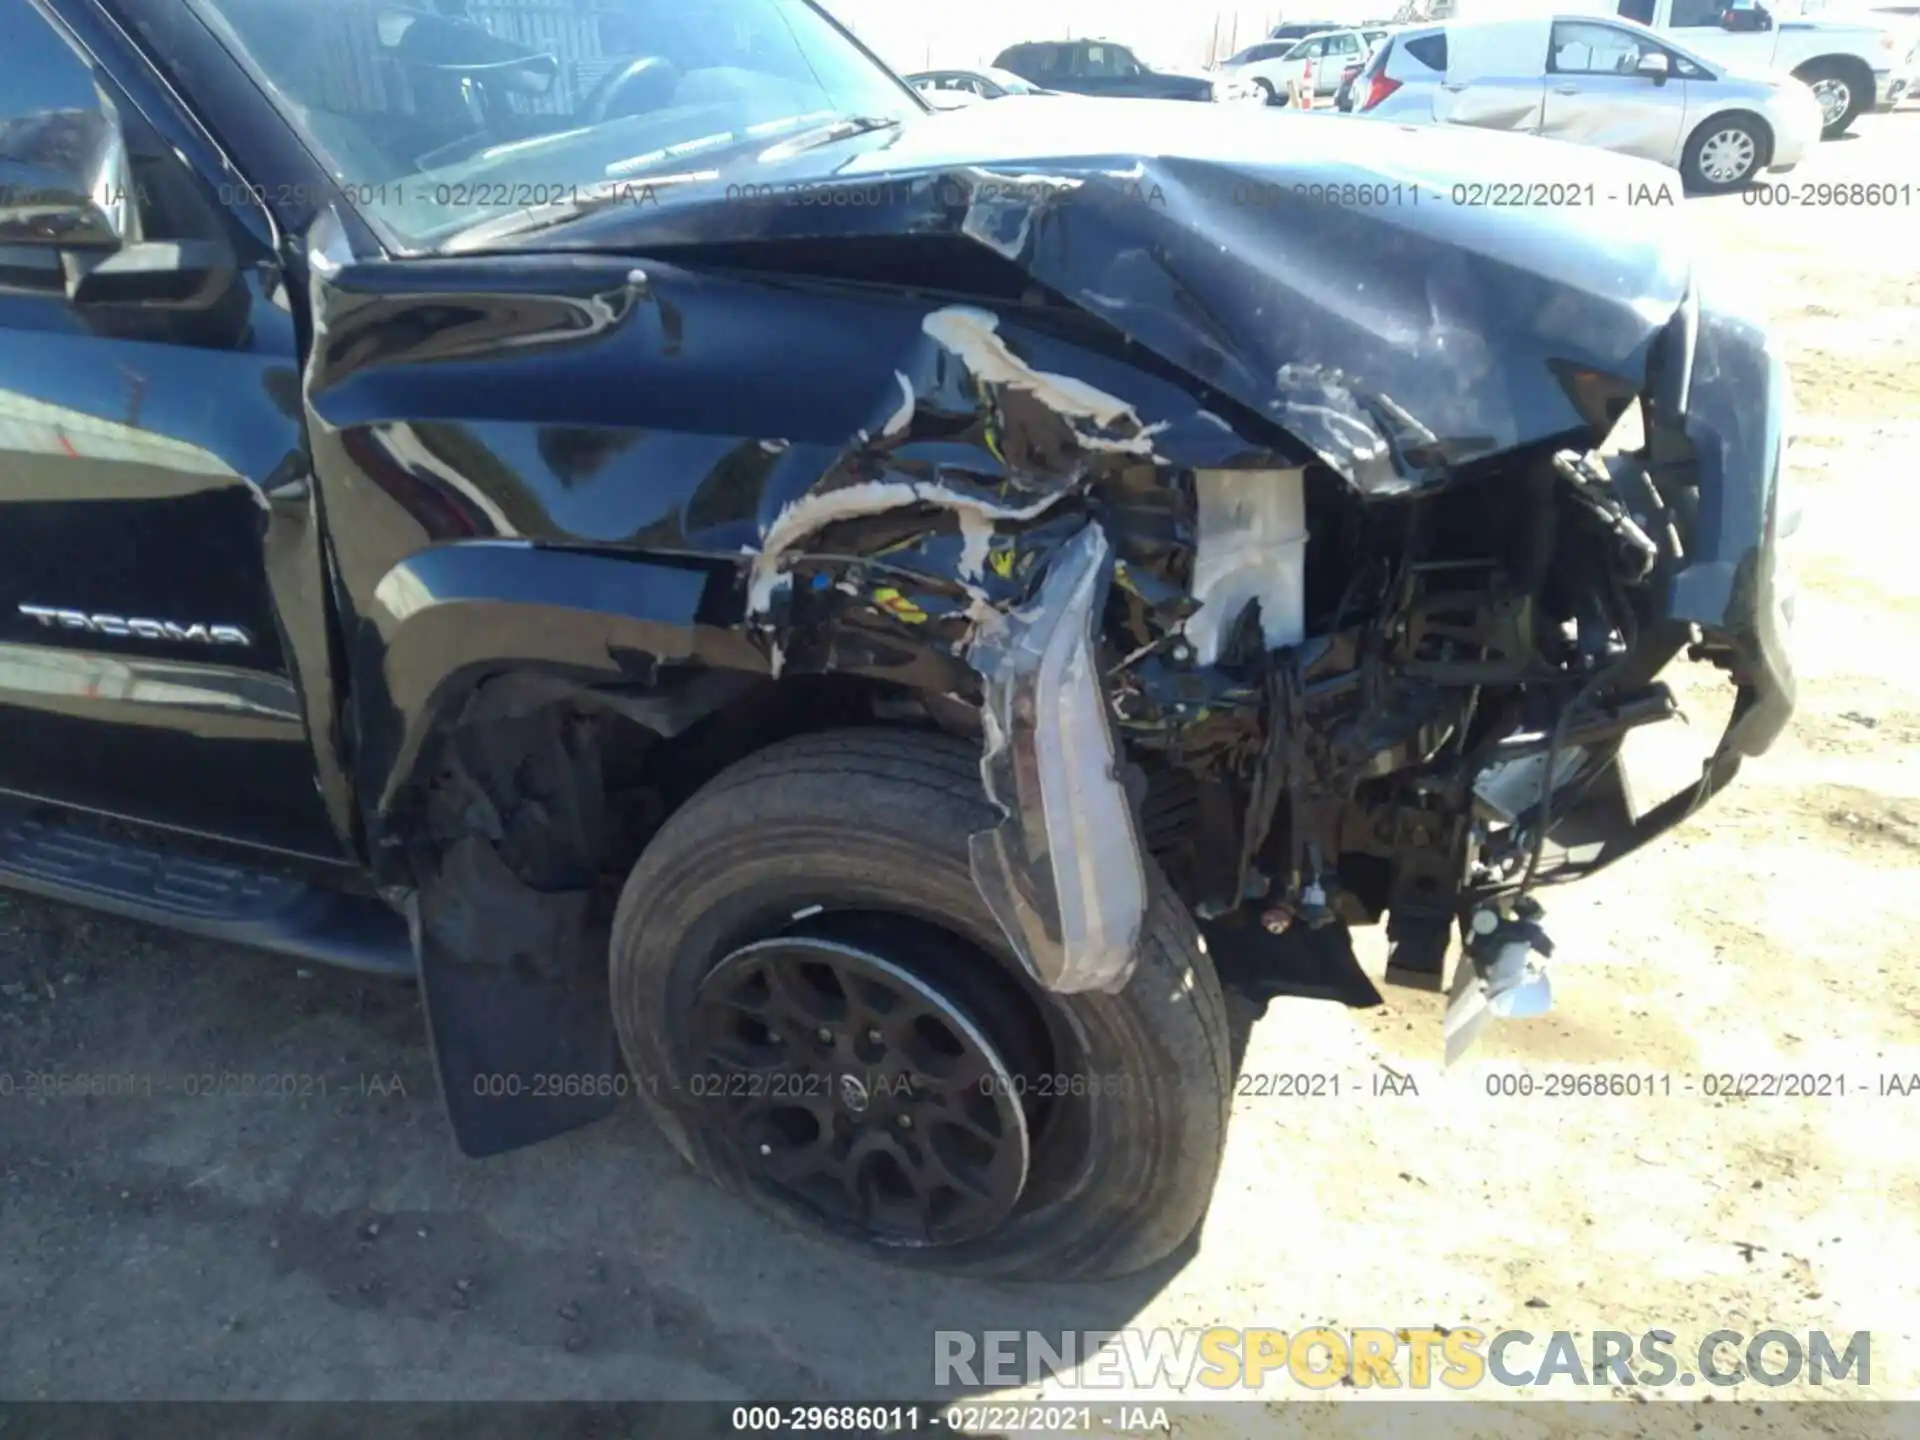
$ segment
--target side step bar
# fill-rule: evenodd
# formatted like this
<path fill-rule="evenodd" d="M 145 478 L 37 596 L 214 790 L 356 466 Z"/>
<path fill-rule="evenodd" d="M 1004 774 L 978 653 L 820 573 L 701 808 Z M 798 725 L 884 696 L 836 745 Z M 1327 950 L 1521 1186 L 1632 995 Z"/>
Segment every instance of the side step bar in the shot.
<path fill-rule="evenodd" d="M 0 886 L 83 906 L 210 939 L 251 946 L 318 963 L 373 974 L 410 978 L 417 972 L 406 919 L 375 897 L 325 890 L 293 877 L 127 839 L 81 817 L 56 816 L 42 807 L 0 802 Z"/>

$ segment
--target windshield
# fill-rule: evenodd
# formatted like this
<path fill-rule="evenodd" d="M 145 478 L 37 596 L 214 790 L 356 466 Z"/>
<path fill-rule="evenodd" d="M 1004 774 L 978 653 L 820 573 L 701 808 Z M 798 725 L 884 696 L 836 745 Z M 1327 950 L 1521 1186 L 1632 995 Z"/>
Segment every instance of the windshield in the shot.
<path fill-rule="evenodd" d="M 430 249 L 475 226 L 530 210 L 576 207 L 614 188 L 654 200 L 653 181 L 742 171 L 778 142 L 836 138 L 924 111 L 912 92 L 804 0 L 284 0 L 187 0 L 250 68 L 356 204 L 403 249 Z"/>

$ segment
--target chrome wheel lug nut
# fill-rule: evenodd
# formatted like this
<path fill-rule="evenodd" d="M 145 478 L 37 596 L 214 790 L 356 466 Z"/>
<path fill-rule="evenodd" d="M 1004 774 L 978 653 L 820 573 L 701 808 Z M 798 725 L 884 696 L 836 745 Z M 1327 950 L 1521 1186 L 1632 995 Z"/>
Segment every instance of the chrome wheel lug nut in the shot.
<path fill-rule="evenodd" d="M 883 1043 L 883 1036 L 881 1031 L 877 1028 L 869 1028 L 866 1033 L 866 1037 L 869 1043 L 876 1045 Z"/>
<path fill-rule="evenodd" d="M 895 1120 L 896 1127 L 903 1130 L 911 1129 L 913 1124 L 911 1116 L 907 1114 L 903 1113 L 897 1116 Z"/>
<path fill-rule="evenodd" d="M 834 1038 L 833 1033 L 830 1028 L 821 1025 L 816 1032 L 816 1036 L 819 1041 L 824 1044 L 831 1044 Z"/>

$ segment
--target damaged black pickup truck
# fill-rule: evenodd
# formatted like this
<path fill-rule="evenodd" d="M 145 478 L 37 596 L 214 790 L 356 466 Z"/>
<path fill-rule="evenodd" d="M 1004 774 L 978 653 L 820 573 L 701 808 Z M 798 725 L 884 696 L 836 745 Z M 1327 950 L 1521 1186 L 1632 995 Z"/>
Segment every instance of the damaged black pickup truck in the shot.
<path fill-rule="evenodd" d="M 1794 700 L 1776 543 L 1787 385 L 1764 329 L 1717 303 L 1677 237 L 1572 211 L 1456 206 L 1452 187 L 1569 163 L 1542 141 L 1150 101 L 1013 100 L 939 114 L 804 0 L 58 0 L 0 0 L 0 792 L 0 881 L 285 954 L 418 978 L 453 1130 L 476 1156 L 540 1140 L 636 1100 L 700 1169 L 780 1216 L 905 1261 L 974 1274 L 1061 1278 L 1123 1273 L 1170 1254 L 1202 1219 L 1222 1151 L 1233 1065 L 1221 984 L 1377 1002 L 1347 943 L 1350 926 L 1387 924 L 1394 981 L 1437 988 L 1456 949 L 1450 1051 L 1489 1016 L 1533 1014 L 1545 1000 L 1541 888 L 1608 864 L 1684 818 L 1781 732 Z M 1676 712 L 1661 673 L 1684 655 L 1720 668 L 1737 698 L 1698 781 L 1651 805 L 1628 793 L 1618 759 L 1626 735 Z M 1662 178 L 1639 163 L 1583 151 L 1603 190 Z"/>

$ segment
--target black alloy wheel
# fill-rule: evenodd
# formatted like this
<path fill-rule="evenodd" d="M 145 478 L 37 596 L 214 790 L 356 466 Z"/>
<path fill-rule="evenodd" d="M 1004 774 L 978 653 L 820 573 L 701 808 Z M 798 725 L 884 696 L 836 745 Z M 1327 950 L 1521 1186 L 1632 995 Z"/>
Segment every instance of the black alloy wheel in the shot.
<path fill-rule="evenodd" d="M 977 1020 L 935 985 L 879 951 L 822 935 L 796 934 L 755 941 L 730 953 L 700 984 L 693 1014 L 694 1085 L 720 1106 L 711 1123 L 755 1182 L 810 1210 L 827 1227 L 884 1244 L 941 1246 L 987 1234 L 1013 1212 L 1029 1175 L 1030 1138 L 1013 1071 Z M 903 951 L 929 946 L 911 923 L 876 916 L 870 929 L 894 930 Z"/>

